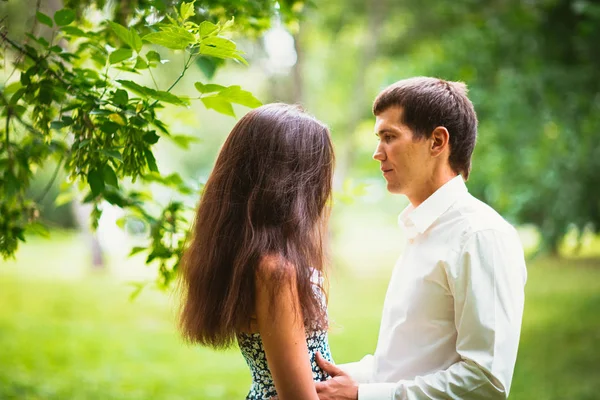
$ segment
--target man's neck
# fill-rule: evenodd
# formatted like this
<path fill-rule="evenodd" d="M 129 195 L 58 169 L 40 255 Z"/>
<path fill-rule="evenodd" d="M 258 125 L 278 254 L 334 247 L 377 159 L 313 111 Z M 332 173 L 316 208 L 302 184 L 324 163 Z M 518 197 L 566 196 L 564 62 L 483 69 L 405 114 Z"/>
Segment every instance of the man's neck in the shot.
<path fill-rule="evenodd" d="M 458 175 L 455 172 L 450 170 L 451 171 L 444 171 L 436 174 L 432 174 L 431 178 L 423 183 L 415 192 L 407 196 L 410 202 L 415 209 L 440 188 Z"/>

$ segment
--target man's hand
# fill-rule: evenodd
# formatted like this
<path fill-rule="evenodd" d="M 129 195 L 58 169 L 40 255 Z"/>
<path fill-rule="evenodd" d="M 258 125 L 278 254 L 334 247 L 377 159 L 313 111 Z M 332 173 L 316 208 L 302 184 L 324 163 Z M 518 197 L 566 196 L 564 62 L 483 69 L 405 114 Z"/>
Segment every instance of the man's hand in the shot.
<path fill-rule="evenodd" d="M 315 384 L 317 391 L 320 400 L 358 400 L 358 384 L 347 374 L 333 364 L 323 358 L 320 353 L 316 353 L 316 358 L 317 364 L 332 377 L 330 379 L 324 382 L 318 382 Z"/>

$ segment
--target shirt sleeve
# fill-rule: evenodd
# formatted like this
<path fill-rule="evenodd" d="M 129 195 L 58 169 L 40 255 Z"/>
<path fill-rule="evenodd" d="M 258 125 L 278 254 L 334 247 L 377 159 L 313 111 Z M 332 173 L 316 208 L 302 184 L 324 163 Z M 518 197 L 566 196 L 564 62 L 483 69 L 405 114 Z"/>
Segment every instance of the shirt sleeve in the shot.
<path fill-rule="evenodd" d="M 373 374 L 373 355 L 367 355 L 360 360 L 361 361 L 349 363 L 337 365 L 337 366 L 352 377 L 358 384 L 370 382 Z"/>
<path fill-rule="evenodd" d="M 457 334 L 456 348 L 461 360 L 445 370 L 423 376 L 418 376 L 413 380 L 404 380 L 394 383 L 368 383 L 359 385 L 359 400 L 387 399 L 392 400 L 461 399 L 507 399 L 510 388 L 517 354 L 524 304 L 524 287 L 526 280 L 526 270 L 522 248 L 516 232 L 501 232 L 494 229 L 473 233 L 465 243 L 455 264 L 447 266 L 448 282 L 454 299 L 455 319 Z"/>

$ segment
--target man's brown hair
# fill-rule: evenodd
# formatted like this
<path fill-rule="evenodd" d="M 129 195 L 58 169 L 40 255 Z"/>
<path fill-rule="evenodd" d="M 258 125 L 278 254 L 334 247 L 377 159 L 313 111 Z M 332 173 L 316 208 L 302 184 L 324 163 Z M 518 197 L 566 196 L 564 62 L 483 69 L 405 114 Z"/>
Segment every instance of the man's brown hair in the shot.
<path fill-rule="evenodd" d="M 463 175 L 464 179 L 468 179 L 471 168 L 471 157 L 475 146 L 477 134 L 477 117 L 473 106 L 467 95 L 467 88 L 464 83 L 447 81 L 438 78 L 422 77 L 416 77 L 399 81 L 389 86 L 381 92 L 374 101 L 373 112 L 376 116 L 391 107 L 398 106 L 403 109 L 401 122 L 410 128 L 414 133 L 416 139 L 429 138 L 435 128 L 441 126 L 446 128 L 450 135 L 450 151 L 449 162 L 451 167 L 454 171 Z"/>

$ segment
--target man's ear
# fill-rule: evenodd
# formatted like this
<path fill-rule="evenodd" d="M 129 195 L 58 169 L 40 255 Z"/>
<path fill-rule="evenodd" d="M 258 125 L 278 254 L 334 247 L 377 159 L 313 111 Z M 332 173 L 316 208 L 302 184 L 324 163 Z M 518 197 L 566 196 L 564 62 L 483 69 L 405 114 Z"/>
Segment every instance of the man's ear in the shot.
<path fill-rule="evenodd" d="M 431 140 L 431 148 L 430 148 L 432 156 L 436 157 L 442 153 L 447 149 L 449 149 L 449 143 L 450 135 L 448 131 L 445 127 L 439 126 L 433 130 L 430 138 Z"/>

